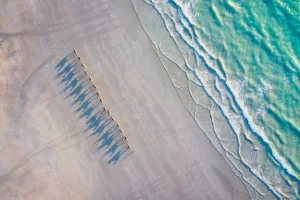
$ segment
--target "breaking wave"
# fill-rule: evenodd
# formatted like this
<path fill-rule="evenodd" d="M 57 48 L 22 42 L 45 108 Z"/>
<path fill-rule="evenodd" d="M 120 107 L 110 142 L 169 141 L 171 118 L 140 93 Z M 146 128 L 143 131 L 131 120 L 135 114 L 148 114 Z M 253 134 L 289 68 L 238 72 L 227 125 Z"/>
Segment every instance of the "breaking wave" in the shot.
<path fill-rule="evenodd" d="M 300 161 L 297 157 L 300 141 L 300 131 L 295 122 L 299 114 L 299 92 L 300 84 L 298 79 L 299 75 L 297 47 L 290 43 L 287 38 L 300 45 L 299 40 L 290 29 L 277 22 L 272 21 L 276 15 L 284 15 L 299 25 L 299 15 L 288 14 L 287 7 L 278 1 L 275 14 L 271 13 L 267 3 L 256 5 L 246 1 L 221 1 L 217 3 L 206 3 L 200 0 L 188 1 L 166 0 L 152 0 L 138 1 L 132 0 L 134 6 L 143 27 L 152 42 L 163 65 L 179 95 L 183 104 L 194 118 L 198 125 L 235 173 L 245 183 L 252 199 L 300 199 Z M 276 27 L 280 33 L 284 27 L 288 36 L 276 35 Z M 263 22 L 263 17 L 274 23 L 273 27 Z M 291 1 L 290 13 L 297 9 Z M 283 74 L 289 83 L 281 84 Z M 268 13 L 260 18 L 259 13 Z M 273 40 L 274 36 L 280 39 L 277 41 Z M 280 55 L 288 60 L 281 59 Z"/>

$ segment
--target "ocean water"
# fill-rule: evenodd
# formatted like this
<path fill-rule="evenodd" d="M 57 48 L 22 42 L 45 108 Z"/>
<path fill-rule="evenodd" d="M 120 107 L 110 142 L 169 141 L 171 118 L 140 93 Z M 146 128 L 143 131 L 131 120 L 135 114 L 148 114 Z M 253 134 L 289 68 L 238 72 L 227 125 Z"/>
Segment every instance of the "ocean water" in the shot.
<path fill-rule="evenodd" d="M 183 104 L 194 118 L 199 127 L 208 138 L 216 149 L 221 153 L 228 164 L 246 186 L 252 199 L 300 199 L 300 79 L 300 2 L 292 0 L 274 0 L 260 1 L 238 0 L 214 0 L 210 1 L 198 0 L 131 0 L 134 6 L 143 28 L 151 40 L 163 66 L 177 91 Z"/>

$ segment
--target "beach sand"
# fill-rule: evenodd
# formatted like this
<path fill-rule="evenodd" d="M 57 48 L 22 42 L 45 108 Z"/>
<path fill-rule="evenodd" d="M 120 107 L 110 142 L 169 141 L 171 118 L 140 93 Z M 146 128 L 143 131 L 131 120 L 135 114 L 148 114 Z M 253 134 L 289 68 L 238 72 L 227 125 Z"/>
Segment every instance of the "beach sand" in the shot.
<path fill-rule="evenodd" d="M 140 25 L 132 3 L 126 0 L 120 1 L 97 0 L 82 1 L 34 1 L 2 1 L 0 7 L 0 35 L 2 39 L 0 53 L 1 64 L 0 91 L 1 114 L 0 123 L 0 149 L 1 153 L 0 178 L 0 199 L 72 200 L 93 199 L 109 200 L 118 199 L 166 200 L 207 199 L 249 199 L 248 191 L 241 180 L 234 174 L 201 131 L 192 117 L 182 104 L 179 97 L 147 36 Z M 59 93 L 53 78 L 55 74 L 54 66 L 73 49 L 76 50 L 97 88 L 104 103 L 120 126 L 134 152 L 123 161 L 114 165 L 108 165 L 105 160 L 100 160 L 100 153 L 95 153 L 94 138 L 83 132 L 85 128 L 83 122 L 76 122 L 67 103 Z"/>

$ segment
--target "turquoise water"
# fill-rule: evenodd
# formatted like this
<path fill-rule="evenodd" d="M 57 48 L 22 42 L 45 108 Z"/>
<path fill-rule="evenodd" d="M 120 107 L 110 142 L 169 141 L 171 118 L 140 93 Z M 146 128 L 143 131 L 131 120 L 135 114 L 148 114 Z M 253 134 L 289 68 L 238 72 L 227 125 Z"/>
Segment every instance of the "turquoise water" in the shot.
<path fill-rule="evenodd" d="M 244 182 L 252 199 L 300 199 L 300 97 L 300 2 L 292 0 L 281 1 L 277 0 L 257 1 L 241 0 L 214 0 L 210 1 L 198 0 L 149 0 L 145 1 L 133 1 L 136 11 L 145 30 L 153 44 L 163 65 L 179 95 L 184 105 L 214 146 L 222 155 L 232 169 Z"/>

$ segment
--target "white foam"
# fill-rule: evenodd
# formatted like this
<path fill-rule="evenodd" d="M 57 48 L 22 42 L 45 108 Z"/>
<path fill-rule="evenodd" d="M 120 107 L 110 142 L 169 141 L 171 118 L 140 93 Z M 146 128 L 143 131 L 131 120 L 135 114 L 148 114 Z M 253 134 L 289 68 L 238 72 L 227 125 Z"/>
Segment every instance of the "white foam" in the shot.
<path fill-rule="evenodd" d="M 273 156 L 276 160 L 277 161 L 282 165 L 284 169 L 286 169 L 288 173 L 295 176 L 296 172 L 291 168 L 287 162 L 287 160 L 283 157 L 279 155 L 277 151 L 272 151 L 272 154 Z"/>
<path fill-rule="evenodd" d="M 204 69 L 196 68 L 195 73 L 204 87 L 207 93 L 216 103 L 219 107 L 223 113 L 225 117 L 227 117 L 233 129 L 237 133 L 237 137 L 238 136 L 244 133 L 242 124 L 246 123 L 250 128 L 252 133 L 254 133 L 262 138 L 263 141 L 268 144 L 271 144 L 267 137 L 265 132 L 264 127 L 257 126 L 254 119 L 257 115 L 250 112 L 244 103 L 247 96 L 243 95 L 242 90 L 244 83 L 243 81 L 234 82 L 234 81 L 229 82 L 223 81 L 220 90 L 216 92 L 211 86 L 211 80 L 216 78 L 221 80 L 225 80 L 223 76 L 219 71 L 215 69 L 216 76 L 210 72 L 205 65 Z M 198 56 L 203 58 L 205 62 L 210 68 L 214 69 L 214 64 L 212 59 L 210 55 L 202 51 L 200 46 L 194 41 L 192 41 L 196 38 L 190 38 L 184 35 L 183 28 L 175 21 L 179 16 L 175 16 L 174 19 L 176 31 L 179 32 L 175 34 L 181 34 L 182 37 L 189 46 L 193 47 Z M 175 1 L 182 8 L 183 14 L 188 20 L 193 21 L 190 11 L 190 5 Z M 293 176 L 294 174 L 292 170 L 288 165 L 286 161 L 279 156 L 278 152 L 274 149 L 272 150 L 273 156 L 275 152 L 275 159 L 279 161 L 285 169 L 287 169 Z M 169 18 L 177 14 L 172 12 L 174 9 L 166 11 L 168 5 L 160 2 L 158 10 L 162 15 L 168 12 Z M 265 183 L 269 186 L 271 190 L 277 193 L 277 189 L 267 183 L 261 175 L 259 171 L 255 169 L 251 169 L 252 173 L 256 175 L 258 179 Z M 263 81 L 263 85 L 259 91 L 258 96 L 261 96 L 270 89 L 271 89 L 271 85 L 267 81 Z M 255 113 L 260 113 L 263 115 L 268 107 L 264 106 Z M 235 113 L 234 111 L 231 111 L 230 107 L 235 105 L 238 107 L 239 113 Z M 174 36 L 173 29 L 167 26 L 167 28 L 170 33 L 171 37 Z M 197 38 L 199 44 L 202 45 L 203 43 L 197 34 Z M 232 99 L 235 103 L 231 103 Z M 220 94 L 220 98 L 217 94 L 216 93 Z M 187 25 L 184 22 L 183 25 Z M 160 5 L 164 4 L 164 6 Z"/>
<path fill-rule="evenodd" d="M 241 89 L 236 89 L 238 90 L 231 90 L 235 97 L 235 99 L 240 108 L 242 112 L 244 117 L 248 120 L 248 123 L 253 132 L 260 136 L 264 142 L 269 145 L 273 144 L 271 142 L 266 135 L 266 133 L 264 129 L 264 127 L 262 127 L 255 125 L 254 119 L 247 108 L 244 104 L 243 100 L 239 97 L 241 93 Z M 278 151 L 275 150 L 277 149 L 271 149 L 272 154 L 277 161 L 281 164 L 283 168 L 287 170 L 290 175 L 296 176 L 296 172 L 290 167 L 286 159 L 283 157 L 279 155 Z M 236 84 L 233 80 L 232 83 L 229 83 L 228 86 L 230 89 L 230 85 L 234 85 L 236 86 L 239 84 Z M 265 87 L 269 88 L 267 89 L 271 88 L 271 87 L 266 80 L 265 83 Z"/>

